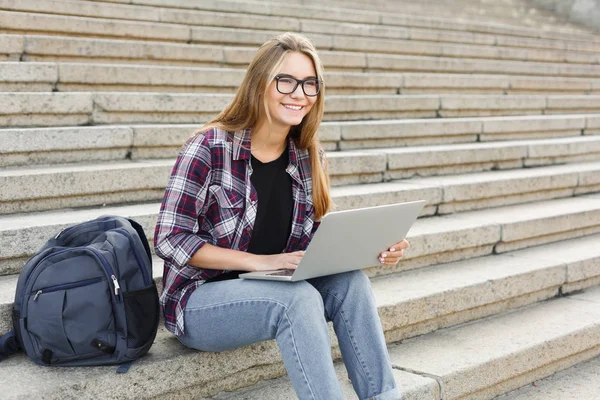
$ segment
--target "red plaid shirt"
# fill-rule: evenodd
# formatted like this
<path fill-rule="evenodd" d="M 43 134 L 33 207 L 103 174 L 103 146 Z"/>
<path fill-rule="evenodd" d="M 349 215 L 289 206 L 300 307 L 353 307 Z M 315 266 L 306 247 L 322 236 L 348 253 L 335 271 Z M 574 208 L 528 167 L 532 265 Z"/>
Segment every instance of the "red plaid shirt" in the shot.
<path fill-rule="evenodd" d="M 183 147 L 177 159 L 168 183 L 158 218 L 154 239 L 156 253 L 165 260 L 163 278 L 164 287 L 160 300 L 164 315 L 166 328 L 177 336 L 184 336 L 184 322 L 183 311 L 192 292 L 208 278 L 214 277 L 227 271 L 197 268 L 188 264 L 192 256 L 206 243 L 223 248 L 247 252 L 257 212 L 257 194 L 250 182 L 251 172 L 250 129 L 231 133 L 217 128 L 190 137 Z M 306 249 L 319 224 L 314 219 L 311 169 L 308 151 L 298 149 L 292 139 L 288 139 L 289 164 L 286 170 L 291 177 L 294 206 L 291 233 L 284 253 Z"/>

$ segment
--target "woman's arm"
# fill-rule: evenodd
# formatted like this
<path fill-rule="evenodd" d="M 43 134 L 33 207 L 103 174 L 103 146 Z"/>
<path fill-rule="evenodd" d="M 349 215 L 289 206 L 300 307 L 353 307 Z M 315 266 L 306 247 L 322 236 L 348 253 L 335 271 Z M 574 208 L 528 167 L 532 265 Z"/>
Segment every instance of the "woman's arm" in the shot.
<path fill-rule="evenodd" d="M 189 262 L 190 265 L 207 269 L 222 269 L 244 271 L 261 271 L 281 269 L 296 269 L 304 253 L 303 251 L 272 255 L 257 255 L 241 251 L 222 248 L 208 244 L 204 244 L 193 256 Z"/>

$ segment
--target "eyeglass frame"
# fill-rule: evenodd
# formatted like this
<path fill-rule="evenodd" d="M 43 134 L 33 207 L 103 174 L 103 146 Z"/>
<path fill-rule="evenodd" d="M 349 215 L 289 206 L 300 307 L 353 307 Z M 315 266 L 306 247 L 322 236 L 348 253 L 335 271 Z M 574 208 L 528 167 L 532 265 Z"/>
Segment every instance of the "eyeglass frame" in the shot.
<path fill-rule="evenodd" d="M 276 80 L 276 89 L 279 93 L 284 94 L 290 94 L 294 93 L 297 89 L 299 84 L 300 85 L 304 94 L 309 97 L 313 97 L 317 96 L 320 92 L 323 81 L 317 78 L 313 77 L 303 80 L 298 79 L 290 75 L 284 74 L 280 74 L 282 75 L 277 75 L 273 78 Z M 286 78 L 291 79 L 296 81 L 296 84 L 291 92 L 287 93 L 282 92 L 279 88 L 279 79 L 283 79 L 281 78 Z M 307 94 L 304 87 L 304 83 L 309 81 L 316 81 L 317 85 L 317 93 L 313 95 Z"/>

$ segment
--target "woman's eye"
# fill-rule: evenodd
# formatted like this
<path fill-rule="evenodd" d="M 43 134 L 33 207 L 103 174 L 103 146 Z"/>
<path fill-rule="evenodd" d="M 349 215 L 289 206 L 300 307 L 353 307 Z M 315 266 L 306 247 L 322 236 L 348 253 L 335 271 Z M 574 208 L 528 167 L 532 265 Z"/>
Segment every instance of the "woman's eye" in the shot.
<path fill-rule="evenodd" d="M 313 87 L 311 86 L 317 86 L 317 82 L 315 81 L 307 81 L 306 80 L 305 85 Z"/>
<path fill-rule="evenodd" d="M 287 78 L 281 78 L 280 81 L 281 83 L 286 84 L 291 84 L 295 82 L 291 79 Z"/>

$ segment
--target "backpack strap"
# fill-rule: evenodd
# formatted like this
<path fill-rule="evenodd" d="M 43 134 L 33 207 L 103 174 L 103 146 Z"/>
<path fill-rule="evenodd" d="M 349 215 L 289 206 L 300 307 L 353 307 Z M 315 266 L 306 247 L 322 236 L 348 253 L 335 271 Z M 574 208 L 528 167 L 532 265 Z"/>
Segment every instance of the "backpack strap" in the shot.
<path fill-rule="evenodd" d="M 116 373 L 121 374 L 127 373 L 129 370 L 134 361 L 130 361 L 128 362 L 127 362 L 120 364 L 116 371 Z"/>
<path fill-rule="evenodd" d="M 12 355 L 21 349 L 21 347 L 16 336 L 15 331 L 11 331 L 0 337 L 0 362 L 7 357 Z"/>
<path fill-rule="evenodd" d="M 152 260 L 152 255 L 151 250 L 149 246 L 148 240 L 146 236 L 142 226 L 139 223 L 132 219 L 127 219 L 131 225 L 137 232 L 141 240 L 149 260 L 151 260 Z M 151 261 L 150 261 L 150 265 L 151 265 Z"/>

